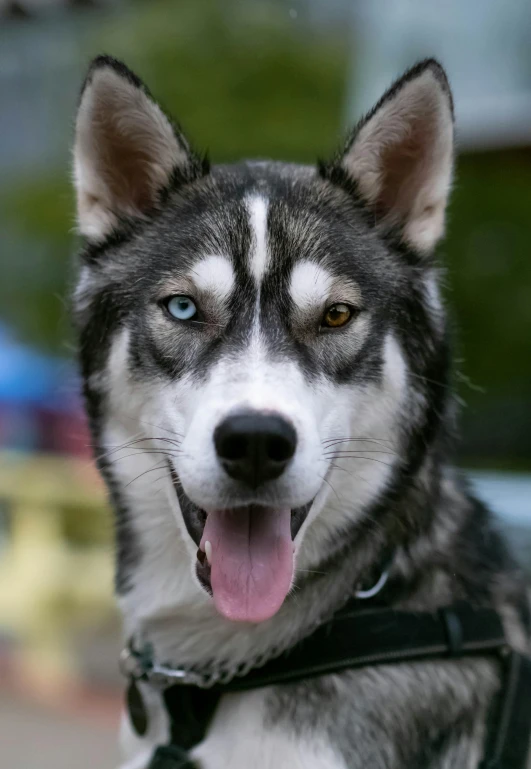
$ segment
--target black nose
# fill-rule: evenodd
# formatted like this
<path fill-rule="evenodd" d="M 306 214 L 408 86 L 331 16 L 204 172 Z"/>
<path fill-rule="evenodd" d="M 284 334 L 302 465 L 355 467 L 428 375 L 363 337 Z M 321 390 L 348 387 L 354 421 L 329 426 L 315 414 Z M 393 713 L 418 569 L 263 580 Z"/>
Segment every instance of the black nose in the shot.
<path fill-rule="evenodd" d="M 297 437 L 293 426 L 279 415 L 249 411 L 230 415 L 214 431 L 214 443 L 220 462 L 229 476 L 250 486 L 256 487 L 270 480 L 276 479 L 282 474 L 295 452 Z"/>

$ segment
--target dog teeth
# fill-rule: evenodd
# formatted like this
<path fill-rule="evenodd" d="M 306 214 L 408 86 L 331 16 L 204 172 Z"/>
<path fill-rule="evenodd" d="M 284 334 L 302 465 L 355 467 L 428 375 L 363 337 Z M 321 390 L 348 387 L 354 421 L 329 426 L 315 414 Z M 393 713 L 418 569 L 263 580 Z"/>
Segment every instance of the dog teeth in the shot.
<path fill-rule="evenodd" d="M 207 561 L 211 566 L 212 562 L 212 546 L 209 540 L 204 543 L 204 547 Z"/>

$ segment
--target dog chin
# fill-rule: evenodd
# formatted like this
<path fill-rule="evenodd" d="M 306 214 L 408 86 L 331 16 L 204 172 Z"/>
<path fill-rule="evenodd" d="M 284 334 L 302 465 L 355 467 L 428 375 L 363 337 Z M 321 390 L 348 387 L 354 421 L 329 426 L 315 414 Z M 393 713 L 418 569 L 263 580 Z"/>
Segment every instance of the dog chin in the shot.
<path fill-rule="evenodd" d="M 258 623 L 268 620 L 278 612 L 291 588 L 294 571 L 294 539 L 309 513 L 313 500 L 302 506 L 294 508 L 253 503 L 205 510 L 196 505 L 185 493 L 176 473 L 172 471 L 173 484 L 188 533 L 197 546 L 196 575 L 201 586 L 211 596 L 220 615 L 232 621 Z"/>

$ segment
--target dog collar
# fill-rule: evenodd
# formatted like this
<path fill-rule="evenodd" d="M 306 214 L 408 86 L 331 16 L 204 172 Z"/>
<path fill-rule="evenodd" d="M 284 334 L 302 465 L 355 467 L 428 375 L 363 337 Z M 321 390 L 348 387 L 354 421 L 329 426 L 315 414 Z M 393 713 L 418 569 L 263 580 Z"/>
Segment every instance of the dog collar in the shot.
<path fill-rule="evenodd" d="M 192 766 L 186 753 L 204 738 L 220 697 L 226 693 L 290 683 L 322 675 L 369 666 L 445 658 L 455 659 L 474 655 L 499 657 L 502 671 L 502 686 L 490 723 L 481 769 L 526 769 L 531 731 L 531 660 L 510 649 L 506 639 L 501 619 L 494 609 L 475 607 L 462 603 L 430 613 L 396 611 L 392 609 L 360 609 L 358 602 L 352 602 L 330 620 L 285 653 L 225 683 L 214 682 L 204 689 L 204 680 L 193 680 L 179 669 L 170 668 L 172 685 L 167 687 L 164 677 L 163 696 L 171 727 L 171 743 L 156 750 L 148 769 L 187 769 Z M 147 714 L 137 682 L 144 679 L 153 684 L 156 679 L 145 673 L 151 663 L 146 659 L 133 671 L 130 661 L 139 662 L 139 654 L 133 654 L 125 662 L 130 681 L 127 703 L 132 724 L 141 737 L 148 729 Z"/>
<path fill-rule="evenodd" d="M 235 677 L 245 676 L 254 666 L 253 664 L 240 666 L 234 671 L 221 668 L 205 670 L 161 664 L 156 661 L 152 644 L 145 644 L 139 649 L 135 647 L 134 639 L 130 639 L 129 643 L 122 651 L 119 658 L 119 668 L 121 673 L 129 679 L 146 681 L 155 688 L 162 691 L 169 687 L 177 684 L 194 686 L 204 689 L 208 689 L 220 684 L 227 684 Z M 363 587 L 361 583 L 354 592 L 354 598 L 360 601 L 375 598 L 383 589 L 389 580 L 390 560 L 374 584 L 369 587 Z"/>

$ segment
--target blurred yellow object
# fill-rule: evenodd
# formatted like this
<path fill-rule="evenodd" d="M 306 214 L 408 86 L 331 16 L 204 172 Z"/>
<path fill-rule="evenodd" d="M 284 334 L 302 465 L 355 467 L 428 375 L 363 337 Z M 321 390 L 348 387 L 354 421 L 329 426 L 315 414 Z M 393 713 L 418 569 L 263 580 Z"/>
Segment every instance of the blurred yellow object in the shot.
<path fill-rule="evenodd" d="M 45 683 L 60 686 L 80 674 L 73 648 L 72 637 L 114 613 L 112 597 L 112 553 L 109 516 L 102 484 L 94 468 L 85 461 L 70 458 L 0 453 L 0 629 L 0 633 L 13 636 L 20 650 L 25 671 Z"/>

